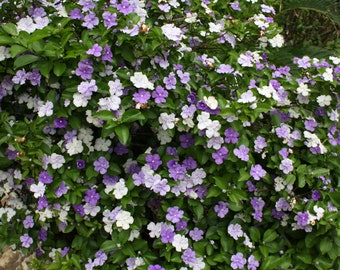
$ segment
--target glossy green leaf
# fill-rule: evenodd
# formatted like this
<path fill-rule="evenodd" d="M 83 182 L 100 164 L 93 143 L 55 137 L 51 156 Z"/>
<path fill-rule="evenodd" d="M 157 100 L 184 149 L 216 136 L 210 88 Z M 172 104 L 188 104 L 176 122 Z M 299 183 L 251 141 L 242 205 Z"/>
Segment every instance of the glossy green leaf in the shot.
<path fill-rule="evenodd" d="M 7 23 L 0 26 L 9 34 L 12 35 L 14 35 L 14 36 L 18 34 L 17 28 L 15 24 L 11 23 Z"/>
<path fill-rule="evenodd" d="M 114 130 L 121 144 L 126 145 L 127 145 L 130 139 L 130 131 L 128 126 L 122 124 L 120 125 L 115 127 Z"/>
<path fill-rule="evenodd" d="M 39 56 L 28 54 L 24 55 L 23 55 L 15 59 L 14 64 L 14 68 L 17 69 L 24 66 L 28 65 L 35 62 L 39 60 Z"/>
<path fill-rule="evenodd" d="M 128 110 L 126 111 L 125 111 L 121 119 L 122 122 L 124 123 L 128 123 L 140 120 L 144 120 L 145 118 L 145 117 L 140 110 Z"/>

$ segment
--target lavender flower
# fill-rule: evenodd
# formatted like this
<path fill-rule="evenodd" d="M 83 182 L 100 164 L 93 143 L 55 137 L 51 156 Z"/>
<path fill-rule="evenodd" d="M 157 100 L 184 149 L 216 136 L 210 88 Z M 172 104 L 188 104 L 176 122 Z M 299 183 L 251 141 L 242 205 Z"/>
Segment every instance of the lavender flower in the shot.
<path fill-rule="evenodd" d="M 259 180 L 266 175 L 266 171 L 264 170 L 260 164 L 255 164 L 257 165 L 252 165 L 251 167 L 250 174 L 255 180 Z"/>
<path fill-rule="evenodd" d="M 20 239 L 22 247 L 29 248 L 33 242 L 33 238 L 32 238 L 26 233 L 20 237 Z"/>
<path fill-rule="evenodd" d="M 232 269 L 243 269 L 245 265 L 247 262 L 248 261 L 244 258 L 242 253 L 239 252 L 234 255 L 232 255 L 231 260 L 231 265 Z"/>
<path fill-rule="evenodd" d="M 85 192 L 85 199 L 84 197 L 85 202 L 91 204 L 89 205 L 95 206 L 100 198 L 100 196 L 96 191 L 95 189 L 90 189 Z"/>
<path fill-rule="evenodd" d="M 92 78 L 92 74 L 94 70 L 92 61 L 89 59 L 84 59 L 78 63 L 78 67 L 75 71 L 75 73 L 76 75 L 81 77 L 83 80 L 87 80 Z"/>
<path fill-rule="evenodd" d="M 303 228 L 307 226 L 308 225 L 309 217 L 309 213 L 307 212 L 299 212 L 298 211 L 296 220 L 299 225 Z"/>
<path fill-rule="evenodd" d="M 93 164 L 94 166 L 94 170 L 98 172 L 103 175 L 107 172 L 107 170 L 109 167 L 109 163 L 106 159 L 106 158 L 102 156 L 100 157 L 96 160 L 95 160 Z"/>
<path fill-rule="evenodd" d="M 218 217 L 222 218 L 226 216 L 229 211 L 228 207 L 228 203 L 220 201 L 219 201 L 217 205 L 214 206 L 214 210 L 217 214 Z"/>
<path fill-rule="evenodd" d="M 193 136 L 189 133 L 185 134 L 183 134 L 179 136 L 180 143 L 181 147 L 185 149 L 190 147 L 193 146 L 195 141 L 194 140 Z"/>
<path fill-rule="evenodd" d="M 314 201 L 318 201 L 321 197 L 321 193 L 317 190 L 313 190 L 312 193 L 312 195 L 311 196 Z"/>
<path fill-rule="evenodd" d="M 146 155 L 145 159 L 147 163 L 150 167 L 152 170 L 156 171 L 158 168 L 162 163 L 161 159 L 160 161 L 160 156 L 157 154 L 149 154 L 147 155 Z"/>
<path fill-rule="evenodd" d="M 253 255 L 250 255 L 248 258 L 248 270 L 256 270 L 259 266 L 259 261 L 257 261 Z"/>
<path fill-rule="evenodd" d="M 166 98 L 168 97 L 168 93 L 163 87 L 159 86 L 158 85 L 152 93 L 152 97 L 154 98 L 156 104 L 162 103 L 166 102 Z"/>
<path fill-rule="evenodd" d="M 34 224 L 34 220 L 32 216 L 30 215 L 28 215 L 23 222 L 24 228 L 26 229 L 33 228 Z"/>
<path fill-rule="evenodd" d="M 49 184 L 53 182 L 53 180 L 52 176 L 49 175 L 47 171 L 44 171 L 40 172 L 40 173 L 38 177 L 38 181 L 44 184 Z"/>
<path fill-rule="evenodd" d="M 155 265 L 150 265 L 148 266 L 148 270 L 166 270 L 164 268 L 157 264 Z"/>
<path fill-rule="evenodd" d="M 195 241 L 199 241 L 203 239 L 203 234 L 204 234 L 203 230 L 198 229 L 200 228 L 195 227 L 194 229 L 189 232 L 189 236 Z"/>
<path fill-rule="evenodd" d="M 239 148 L 235 148 L 233 151 L 234 154 L 239 158 L 244 161 L 248 161 L 249 159 L 249 154 L 248 156 L 249 150 L 249 148 L 243 145 L 242 144 Z"/>
<path fill-rule="evenodd" d="M 239 133 L 232 128 L 230 127 L 231 128 L 227 128 L 224 133 L 225 137 L 225 142 L 228 143 L 236 144 L 238 141 Z"/>
<path fill-rule="evenodd" d="M 144 104 L 147 103 L 151 96 L 150 92 L 147 91 L 143 89 L 139 89 L 138 92 L 134 93 L 133 95 L 133 99 L 135 102 Z"/>
<path fill-rule="evenodd" d="M 255 212 L 253 214 L 254 219 L 260 222 L 262 221 L 262 211 L 265 204 L 263 200 L 260 198 L 253 197 L 250 201 L 253 208 Z"/>
<path fill-rule="evenodd" d="M 216 151 L 216 152 L 212 154 L 212 156 L 214 159 L 215 163 L 219 165 L 223 163 L 223 161 L 227 159 L 228 153 L 228 149 L 224 146 L 220 148 Z"/>
<path fill-rule="evenodd" d="M 178 205 L 173 207 L 169 207 L 167 210 L 166 219 L 172 222 L 172 223 L 176 223 L 180 221 L 184 214 L 184 211 L 179 209 Z"/>

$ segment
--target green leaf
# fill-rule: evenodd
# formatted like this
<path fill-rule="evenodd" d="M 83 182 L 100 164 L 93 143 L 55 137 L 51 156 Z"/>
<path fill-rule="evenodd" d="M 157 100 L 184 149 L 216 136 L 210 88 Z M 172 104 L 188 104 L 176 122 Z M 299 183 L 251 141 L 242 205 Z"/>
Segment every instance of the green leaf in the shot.
<path fill-rule="evenodd" d="M 238 182 L 241 182 L 246 181 L 250 178 L 250 174 L 246 171 L 246 168 L 241 168 L 243 169 L 240 169 L 239 173 L 240 177 L 238 178 Z"/>
<path fill-rule="evenodd" d="M 71 260 L 73 264 L 76 268 L 77 269 L 81 270 L 79 269 L 81 269 L 80 261 L 81 261 L 79 256 L 75 254 L 72 254 Z"/>
<path fill-rule="evenodd" d="M 208 198 L 214 197 L 218 197 L 221 193 L 222 195 L 222 193 L 221 189 L 215 186 L 212 187 L 208 190 L 207 197 Z"/>
<path fill-rule="evenodd" d="M 100 250 L 102 250 L 106 252 L 110 252 L 117 248 L 117 241 L 109 240 L 107 240 L 103 242 L 100 247 Z"/>
<path fill-rule="evenodd" d="M 326 254 L 327 253 L 332 249 L 333 243 L 329 238 L 325 237 L 324 239 L 323 237 L 319 244 L 319 247 L 322 254 Z"/>
<path fill-rule="evenodd" d="M 125 125 L 119 125 L 114 128 L 114 132 L 115 132 L 121 144 L 126 145 L 127 145 L 130 139 L 130 133 L 129 128 Z"/>
<path fill-rule="evenodd" d="M 113 112 L 107 110 L 104 110 L 100 111 L 94 114 L 93 115 L 94 118 L 98 118 L 102 120 L 109 121 L 116 117 L 115 116 Z"/>
<path fill-rule="evenodd" d="M 285 182 L 288 184 L 286 185 L 290 184 L 294 184 L 295 180 L 296 180 L 296 176 L 292 174 L 291 174 L 287 175 L 287 176 L 285 180 Z"/>
<path fill-rule="evenodd" d="M 18 32 L 15 24 L 11 23 L 7 23 L 7 24 L 2 25 L 2 27 L 8 34 L 16 36 L 17 34 L 18 36 Z"/>
<path fill-rule="evenodd" d="M 278 236 L 277 232 L 273 229 L 270 229 L 266 230 L 263 236 L 263 242 L 267 243 L 271 242 L 277 238 Z"/>
<path fill-rule="evenodd" d="M 68 66 L 64 63 L 56 62 L 58 63 L 54 63 L 53 71 L 55 75 L 59 77 L 60 76 L 66 71 L 67 67 Z"/>
<path fill-rule="evenodd" d="M 27 49 L 24 47 L 20 45 L 15 45 L 17 44 L 13 45 L 12 45 L 10 49 L 11 55 L 13 57 L 14 57 L 26 51 Z"/>
<path fill-rule="evenodd" d="M 8 36 L 2 35 L 0 35 L 0 45 L 10 45 L 15 43 L 15 40 L 12 38 Z"/>
<path fill-rule="evenodd" d="M 230 201 L 235 203 L 237 204 L 241 204 L 241 201 L 244 200 L 248 200 L 248 197 L 245 191 L 237 189 L 233 189 L 233 191 L 232 189 L 228 195 L 230 200 Z"/>
<path fill-rule="evenodd" d="M 226 178 L 227 177 L 216 176 L 214 177 L 213 177 L 215 181 L 215 184 L 222 190 L 226 190 L 228 187 L 228 182 Z"/>
<path fill-rule="evenodd" d="M 50 30 L 46 29 L 39 29 L 35 31 L 31 34 L 31 36 L 28 41 L 29 44 L 34 42 L 38 40 L 45 39 L 43 38 L 51 36 Z"/>
<path fill-rule="evenodd" d="M 129 110 L 125 111 L 121 119 L 123 123 L 128 123 L 140 120 L 144 120 L 145 118 L 145 117 L 140 110 Z"/>
<path fill-rule="evenodd" d="M 34 55 L 26 54 L 28 55 L 23 55 L 17 58 L 14 62 L 14 68 L 17 69 L 19 68 L 35 62 L 39 59 L 39 57 L 35 55 Z"/>
<path fill-rule="evenodd" d="M 307 253 L 300 253 L 302 254 L 297 254 L 297 258 L 306 264 L 311 264 L 312 262 L 312 258 L 311 254 Z"/>
<path fill-rule="evenodd" d="M 249 232 L 251 240 L 253 240 L 255 242 L 259 242 L 261 238 L 261 234 L 259 229 L 256 227 L 253 226 L 249 228 Z"/>
<path fill-rule="evenodd" d="M 50 76 L 50 71 L 51 71 L 53 67 L 53 63 L 50 61 L 44 61 L 36 63 L 36 67 L 38 68 L 40 72 L 44 77 L 49 78 Z"/>
<path fill-rule="evenodd" d="M 315 176 L 313 177 L 324 176 L 329 175 L 330 171 L 329 169 L 325 168 L 317 168 L 313 169 L 310 173 L 310 175 Z"/>

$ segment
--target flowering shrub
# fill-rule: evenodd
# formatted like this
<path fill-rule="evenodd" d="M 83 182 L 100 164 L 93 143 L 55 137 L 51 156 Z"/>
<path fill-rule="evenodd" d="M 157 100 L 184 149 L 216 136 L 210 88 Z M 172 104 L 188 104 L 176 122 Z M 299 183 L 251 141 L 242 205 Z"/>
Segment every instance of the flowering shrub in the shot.
<path fill-rule="evenodd" d="M 340 205 L 339 178 L 340 171 L 339 88 L 340 58 L 334 57 L 327 59 L 293 58 L 290 66 L 277 66 L 273 54 L 285 42 L 275 21 L 275 1 L 158 1 L 111 1 L 18 1 L 15 7 L 8 1 L 2 1 L 1 8 L 8 11 L 2 18 L 0 30 L 0 124 L 0 143 L 1 245 L 10 244 L 27 252 L 35 252 L 38 259 L 51 261 L 46 269 L 196 269 L 338 269 L 340 246 L 339 209 Z"/>

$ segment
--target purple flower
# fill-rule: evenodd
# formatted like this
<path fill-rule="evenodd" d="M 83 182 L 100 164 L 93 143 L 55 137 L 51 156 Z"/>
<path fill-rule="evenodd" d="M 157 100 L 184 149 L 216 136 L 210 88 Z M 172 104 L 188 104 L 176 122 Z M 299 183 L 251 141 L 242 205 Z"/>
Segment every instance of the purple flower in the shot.
<path fill-rule="evenodd" d="M 177 88 L 176 87 L 177 80 L 175 74 L 176 73 L 171 72 L 170 73 L 168 77 L 164 77 L 163 82 L 165 84 L 165 88 L 168 90 Z"/>
<path fill-rule="evenodd" d="M 193 137 L 190 133 L 186 134 L 183 134 L 179 136 L 180 143 L 181 147 L 185 149 L 190 147 L 193 146 L 195 141 Z"/>
<path fill-rule="evenodd" d="M 38 210 L 42 210 L 46 208 L 47 207 L 48 207 L 47 197 L 45 196 L 43 196 L 38 199 L 38 204 L 37 208 Z"/>
<path fill-rule="evenodd" d="M 56 193 L 57 198 L 59 198 L 63 195 L 67 193 L 68 189 L 68 187 L 67 187 L 65 182 L 63 181 L 62 181 L 59 187 L 55 190 L 55 195 Z"/>
<path fill-rule="evenodd" d="M 187 222 L 188 224 L 187 220 L 181 220 L 175 224 L 176 230 L 177 231 L 182 231 L 182 230 L 186 232 L 188 231 L 187 226 Z"/>
<path fill-rule="evenodd" d="M 213 152 L 212 156 L 214 159 L 215 163 L 219 165 L 222 164 L 225 159 L 227 159 L 228 153 L 228 149 L 224 146 L 223 146 L 214 153 Z"/>
<path fill-rule="evenodd" d="M 248 161 L 249 159 L 249 154 L 248 156 L 249 150 L 249 148 L 243 145 L 242 144 L 239 148 L 235 148 L 233 152 L 237 157 L 244 161 Z"/>
<path fill-rule="evenodd" d="M 238 141 L 239 133 L 235 131 L 232 127 L 228 128 L 227 128 L 224 133 L 225 137 L 225 142 L 228 143 L 236 144 Z"/>
<path fill-rule="evenodd" d="M 318 125 L 318 123 L 313 119 L 307 119 L 309 120 L 305 120 L 304 123 L 305 129 L 309 131 L 313 132 Z"/>
<path fill-rule="evenodd" d="M 81 77 L 83 80 L 87 80 L 92 78 L 92 74 L 94 70 L 92 61 L 89 59 L 84 59 L 78 63 L 78 67 L 75 71 L 75 73 L 76 75 Z"/>
<path fill-rule="evenodd" d="M 203 230 L 201 230 L 196 227 L 194 229 L 189 232 L 189 236 L 195 241 L 199 241 L 203 239 L 203 234 L 204 234 Z"/>
<path fill-rule="evenodd" d="M 233 2 L 231 3 L 230 4 L 232 9 L 236 11 L 241 11 L 240 5 L 239 2 Z"/>
<path fill-rule="evenodd" d="M 265 138 L 261 136 L 257 136 L 257 137 L 254 142 L 254 149 L 256 153 L 261 153 L 262 151 L 267 145 Z"/>
<path fill-rule="evenodd" d="M 176 162 L 170 161 L 167 164 L 169 168 L 169 177 L 173 178 L 175 180 L 183 180 L 185 176 L 186 172 L 186 171 L 185 167 L 179 164 L 175 161 Z"/>
<path fill-rule="evenodd" d="M 49 184 L 53 182 L 53 178 L 49 175 L 47 171 L 44 171 L 40 172 L 40 173 L 38 177 L 38 181 L 43 183 L 45 184 Z"/>
<path fill-rule="evenodd" d="M 293 161 L 291 159 L 285 158 L 287 159 L 283 159 L 280 164 L 279 169 L 285 174 L 287 174 L 294 170 L 293 164 Z"/>
<path fill-rule="evenodd" d="M 296 220 L 298 224 L 302 227 L 303 227 L 307 226 L 309 218 L 309 213 L 307 212 L 299 212 L 298 211 Z"/>
<path fill-rule="evenodd" d="M 81 11 L 80 9 L 76 8 L 74 9 L 72 9 L 69 14 L 69 16 L 72 20 L 73 19 L 83 20 L 84 16 Z"/>
<path fill-rule="evenodd" d="M 244 258 L 242 253 L 239 252 L 234 255 L 232 255 L 231 260 L 231 265 L 232 269 L 243 269 L 245 265 L 247 262 L 248 261 Z"/>
<path fill-rule="evenodd" d="M 116 20 L 117 18 L 117 14 L 113 14 L 108 11 L 105 11 L 102 16 L 104 21 L 104 26 L 108 29 L 112 27 L 112 26 L 116 26 L 118 24 Z"/>
<path fill-rule="evenodd" d="M 187 95 L 187 100 L 190 104 L 194 104 L 195 103 L 197 98 L 197 94 L 193 92 Z"/>
<path fill-rule="evenodd" d="M 314 201 L 318 201 L 321 197 L 321 193 L 317 190 L 313 190 L 312 193 L 312 195 L 311 196 Z"/>
<path fill-rule="evenodd" d="M 148 165 L 149 165 L 152 170 L 156 171 L 158 168 L 162 163 L 161 159 L 160 161 L 160 156 L 157 154 L 148 154 L 145 159 Z"/>
<path fill-rule="evenodd" d="M 33 242 L 33 239 L 26 233 L 20 237 L 20 242 L 21 240 L 22 247 L 29 248 Z"/>
<path fill-rule="evenodd" d="M 12 81 L 13 83 L 21 85 L 25 84 L 27 77 L 26 71 L 23 69 L 16 71 L 16 73 L 14 77 L 13 75 Z"/>
<path fill-rule="evenodd" d="M 28 215 L 23 222 L 24 227 L 25 229 L 32 228 L 33 228 L 34 224 L 34 220 L 32 216 Z"/>
<path fill-rule="evenodd" d="M 62 117 L 59 117 L 55 119 L 54 122 L 54 127 L 57 128 L 65 128 L 67 126 L 68 122 L 67 122 L 66 118 Z"/>
<path fill-rule="evenodd" d="M 136 7 L 134 4 L 130 3 L 130 1 L 126 0 L 122 0 L 120 4 L 117 5 L 117 10 L 124 14 L 125 15 L 127 15 L 135 11 Z"/>
<path fill-rule="evenodd" d="M 77 159 L 76 162 L 77 169 L 84 169 L 86 165 L 85 161 L 81 159 Z"/>
<path fill-rule="evenodd" d="M 231 224 L 229 225 L 227 230 L 229 235 L 234 239 L 237 240 L 239 240 L 237 239 L 244 236 L 244 233 L 240 224 L 236 223 L 237 224 Z"/>
<path fill-rule="evenodd" d="M 102 60 L 104 61 L 113 62 L 113 58 L 112 60 L 113 55 L 111 51 L 111 48 L 107 43 L 104 48 L 104 51 L 102 56 Z"/>
<path fill-rule="evenodd" d="M 108 257 L 104 251 L 100 250 L 96 252 L 94 262 L 96 266 L 100 266 L 104 265 L 104 264 L 108 258 Z"/>
<path fill-rule="evenodd" d="M 184 166 L 186 170 L 192 170 L 196 168 L 197 168 L 197 162 L 191 157 L 186 158 L 184 161 L 183 159 L 182 165 Z"/>
<path fill-rule="evenodd" d="M 254 179 L 255 180 L 259 180 L 266 175 L 266 171 L 264 170 L 260 164 L 255 164 L 257 165 L 252 165 L 251 167 L 250 174 Z"/>
<path fill-rule="evenodd" d="M 133 100 L 136 102 L 144 104 L 150 99 L 151 95 L 149 92 L 143 89 L 139 89 L 138 92 L 134 93 L 133 96 Z"/>
<path fill-rule="evenodd" d="M 100 196 L 96 191 L 95 189 L 90 189 L 86 191 L 85 194 L 84 200 L 91 205 L 95 206 L 100 198 Z"/>
<path fill-rule="evenodd" d="M 253 214 L 254 219 L 260 222 L 262 221 L 262 211 L 265 204 L 263 200 L 260 198 L 253 197 L 250 201 L 253 208 L 255 212 Z"/>
<path fill-rule="evenodd" d="M 96 81 L 94 80 L 89 81 L 91 82 L 81 82 L 80 85 L 78 85 L 77 89 L 79 93 L 83 95 L 84 97 L 89 98 L 92 96 L 93 92 L 95 92 L 99 89 L 98 88 L 96 85 Z"/>
<path fill-rule="evenodd" d="M 214 206 L 214 210 L 217 214 L 218 217 L 222 218 L 226 216 L 229 211 L 228 207 L 228 203 L 221 201 L 219 201 L 217 205 Z"/>
<path fill-rule="evenodd" d="M 288 126 L 284 124 L 282 125 L 280 125 L 282 126 L 275 129 L 276 135 L 280 138 L 284 138 L 282 139 L 288 138 L 288 137 L 290 134 L 290 130 Z"/>
<path fill-rule="evenodd" d="M 184 214 L 184 211 L 182 210 L 180 210 L 178 206 L 173 206 L 175 207 L 169 207 L 167 210 L 166 219 L 173 223 L 176 223 L 181 220 Z"/>
<path fill-rule="evenodd" d="M 181 257 L 184 263 L 188 265 L 194 264 L 196 261 L 196 254 L 191 248 L 187 248 L 189 249 L 186 249 L 183 253 Z"/>
<path fill-rule="evenodd" d="M 103 175 L 107 172 L 107 170 L 109 167 L 109 163 L 106 159 L 106 158 L 102 156 L 100 157 L 95 161 L 94 160 L 93 166 L 94 164 L 94 170 L 98 172 Z"/>
<path fill-rule="evenodd" d="M 256 270 L 259 266 L 259 261 L 257 261 L 253 255 L 250 255 L 248 258 L 248 270 Z"/>
<path fill-rule="evenodd" d="M 35 68 L 32 72 L 28 72 L 27 74 L 27 78 L 31 83 L 33 86 L 40 85 L 41 77 L 40 71 L 36 69 Z"/>
<path fill-rule="evenodd" d="M 77 204 L 73 205 L 73 207 L 74 211 L 80 215 L 81 216 L 85 216 L 84 208 L 83 205 L 79 204 Z"/>
<path fill-rule="evenodd" d="M 114 152 L 118 155 L 120 156 L 128 153 L 129 151 L 128 147 L 127 147 L 124 145 L 120 143 L 116 143 L 118 144 L 114 147 Z"/>
<path fill-rule="evenodd" d="M 94 44 L 92 48 L 86 51 L 88 52 L 85 52 L 89 55 L 93 55 L 93 56 L 97 57 L 101 56 L 101 53 L 103 49 L 100 45 L 96 43 L 97 44 Z"/>
<path fill-rule="evenodd" d="M 43 229 L 40 229 L 38 233 L 38 239 L 42 241 L 46 241 L 47 239 L 48 234 L 47 230 Z"/>
<path fill-rule="evenodd" d="M 181 70 L 177 70 L 177 72 L 176 72 L 180 79 L 181 83 L 185 84 L 189 82 L 190 80 L 190 74 L 188 72 L 184 72 Z"/>
<path fill-rule="evenodd" d="M 162 226 L 165 227 L 161 229 L 161 239 L 162 243 L 172 243 L 174 239 L 175 233 L 171 228 L 170 226 Z"/>
<path fill-rule="evenodd" d="M 168 97 L 168 93 L 163 87 L 159 86 L 158 85 L 152 93 L 152 96 L 157 104 L 166 102 L 166 98 Z"/>
<path fill-rule="evenodd" d="M 284 159 L 288 158 L 289 152 L 287 148 L 283 148 L 278 152 L 282 157 Z"/>
<path fill-rule="evenodd" d="M 95 12 L 91 12 L 86 15 L 85 16 L 83 20 L 82 26 L 86 27 L 88 29 L 92 29 L 97 25 L 99 24 L 99 20 L 98 17 L 97 17 Z"/>
<path fill-rule="evenodd" d="M 164 268 L 157 264 L 155 265 L 150 265 L 148 266 L 148 270 L 166 270 Z"/>

